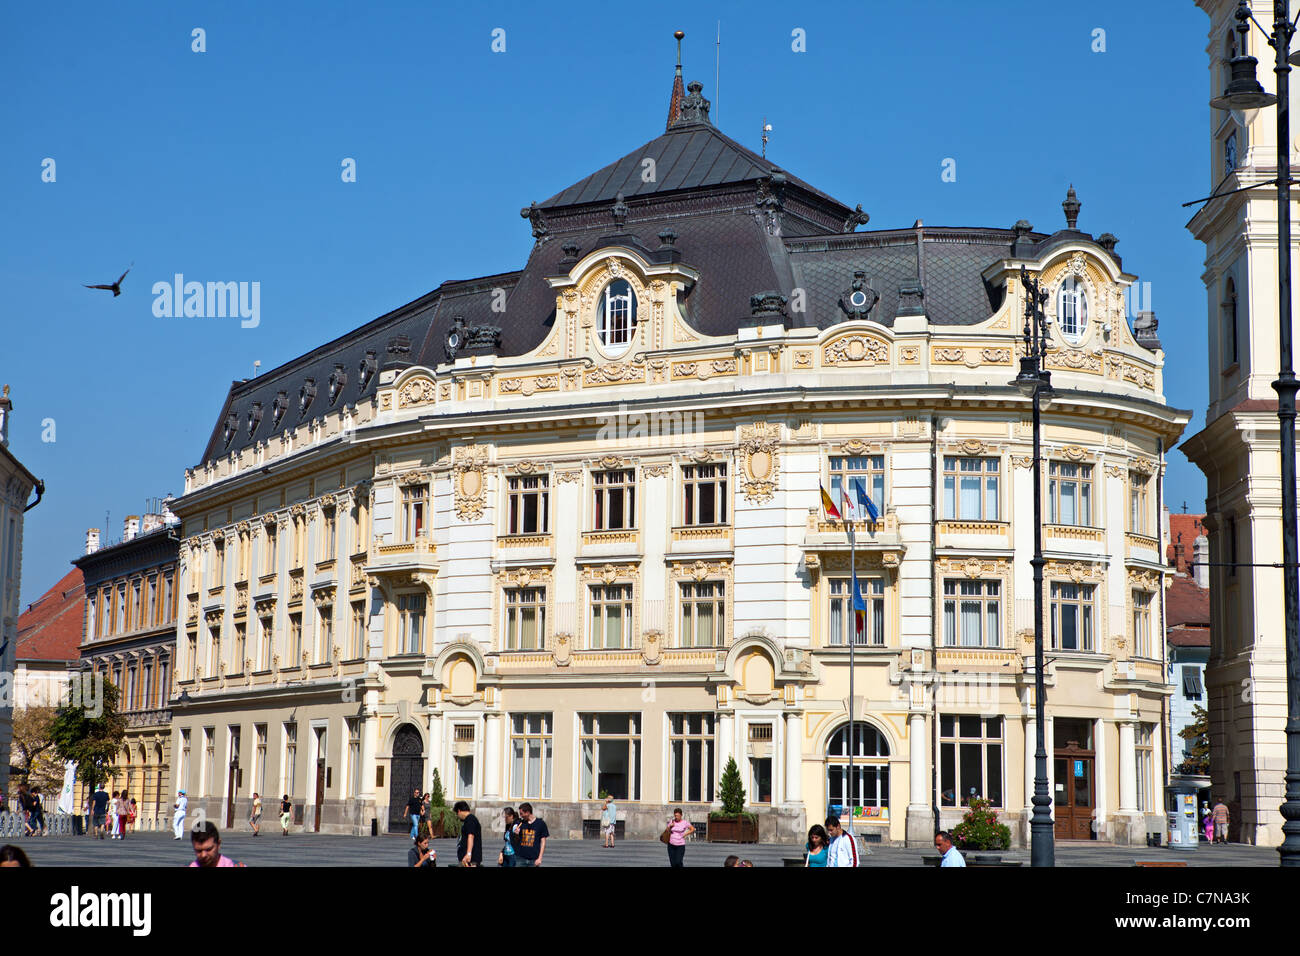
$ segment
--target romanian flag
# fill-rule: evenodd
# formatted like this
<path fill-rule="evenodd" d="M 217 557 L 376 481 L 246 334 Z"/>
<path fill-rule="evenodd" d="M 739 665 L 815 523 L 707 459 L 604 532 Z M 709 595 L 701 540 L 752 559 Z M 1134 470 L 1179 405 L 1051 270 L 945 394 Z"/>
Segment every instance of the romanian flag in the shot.
<path fill-rule="evenodd" d="M 853 483 L 858 503 L 864 509 L 866 514 L 874 525 L 879 519 L 879 513 L 877 507 L 865 491 L 865 487 L 860 479 L 854 479 Z"/>
<path fill-rule="evenodd" d="M 858 580 L 855 573 L 853 579 L 853 606 L 855 614 L 855 618 L 856 632 L 860 634 L 865 630 L 867 608 L 861 592 Z"/>
<path fill-rule="evenodd" d="M 825 489 L 819 485 L 823 508 L 828 515 L 836 519 L 843 520 L 832 499 Z"/>

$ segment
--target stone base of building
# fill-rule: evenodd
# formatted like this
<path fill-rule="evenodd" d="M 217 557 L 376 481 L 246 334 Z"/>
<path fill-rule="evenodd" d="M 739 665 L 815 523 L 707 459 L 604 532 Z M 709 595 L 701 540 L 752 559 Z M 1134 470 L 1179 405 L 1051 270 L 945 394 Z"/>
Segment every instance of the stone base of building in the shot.
<path fill-rule="evenodd" d="M 906 847 L 927 847 L 933 845 L 935 833 L 934 819 L 932 810 L 929 806 L 917 807 L 908 806 L 906 817 L 905 842 Z"/>
<path fill-rule="evenodd" d="M 1147 842 L 1147 817 L 1144 812 L 1134 811 L 1123 812 L 1117 811 L 1109 815 L 1106 822 L 1106 839 L 1118 846 L 1145 846 Z"/>

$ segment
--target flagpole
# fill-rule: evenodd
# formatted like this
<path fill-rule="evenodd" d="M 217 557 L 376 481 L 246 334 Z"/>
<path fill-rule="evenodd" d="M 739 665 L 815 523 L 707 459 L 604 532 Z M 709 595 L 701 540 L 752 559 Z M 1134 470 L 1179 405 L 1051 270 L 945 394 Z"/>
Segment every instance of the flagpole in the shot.
<path fill-rule="evenodd" d="M 851 572 L 849 604 L 852 610 L 852 625 L 850 632 L 848 718 L 849 716 L 848 799 L 849 818 L 848 833 L 851 841 L 855 843 L 854 824 L 854 800 L 856 785 L 856 779 L 854 775 L 854 753 L 856 745 L 856 737 L 854 727 L 854 702 L 855 648 L 858 625 L 855 532 L 848 514 L 844 519 L 849 538 L 851 559 Z"/>

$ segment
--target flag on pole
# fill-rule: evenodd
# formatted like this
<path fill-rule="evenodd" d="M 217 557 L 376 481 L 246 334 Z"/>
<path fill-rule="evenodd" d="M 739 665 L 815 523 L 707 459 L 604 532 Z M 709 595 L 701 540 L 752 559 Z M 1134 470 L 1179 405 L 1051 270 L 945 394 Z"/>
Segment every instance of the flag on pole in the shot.
<path fill-rule="evenodd" d="M 823 486 L 819 486 L 823 507 L 828 515 L 836 519 L 843 520 L 832 499 Z"/>
<path fill-rule="evenodd" d="M 56 809 L 62 813 L 71 815 L 74 811 L 74 793 L 77 763 L 68 760 L 65 764 L 65 774 L 62 788 Z"/>
<path fill-rule="evenodd" d="M 847 481 L 841 484 L 841 509 L 844 515 L 846 522 L 854 522 L 861 519 L 850 492 Z"/>
<path fill-rule="evenodd" d="M 879 520 L 879 513 L 877 507 L 867 493 L 861 479 L 854 478 L 853 483 L 858 503 L 863 508 L 865 513 L 873 524 Z"/>
<path fill-rule="evenodd" d="M 858 580 L 854 572 L 853 579 L 853 606 L 855 614 L 855 626 L 856 633 L 863 633 L 865 626 L 867 608 L 861 592 Z"/>

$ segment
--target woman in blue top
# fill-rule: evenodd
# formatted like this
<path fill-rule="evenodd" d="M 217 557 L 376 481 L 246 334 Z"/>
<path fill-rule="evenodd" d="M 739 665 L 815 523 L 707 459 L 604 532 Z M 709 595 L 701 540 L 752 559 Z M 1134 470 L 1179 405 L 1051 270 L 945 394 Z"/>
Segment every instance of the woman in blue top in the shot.
<path fill-rule="evenodd" d="M 513 831 L 518 826 L 518 820 L 514 808 L 506 807 L 503 812 L 505 827 L 503 838 L 503 848 L 499 856 L 498 865 L 506 867 L 514 867 L 516 863 L 515 849 L 512 840 Z"/>
<path fill-rule="evenodd" d="M 810 829 L 806 849 L 806 867 L 827 867 L 828 857 L 829 837 L 822 825 L 815 825 Z"/>

